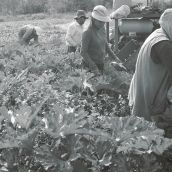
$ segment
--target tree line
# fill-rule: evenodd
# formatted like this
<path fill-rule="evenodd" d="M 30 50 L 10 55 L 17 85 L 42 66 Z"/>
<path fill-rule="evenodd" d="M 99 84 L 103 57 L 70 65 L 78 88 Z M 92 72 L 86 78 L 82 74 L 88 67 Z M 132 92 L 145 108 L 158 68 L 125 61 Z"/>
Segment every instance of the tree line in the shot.
<path fill-rule="evenodd" d="M 11 15 L 24 14 L 43 13 L 51 13 L 66 12 L 75 11 L 78 9 L 90 10 L 91 9 L 96 5 L 103 5 L 107 7 L 112 7 L 113 1 L 114 0 L 0 0 L 0 14 L 3 15 Z"/>

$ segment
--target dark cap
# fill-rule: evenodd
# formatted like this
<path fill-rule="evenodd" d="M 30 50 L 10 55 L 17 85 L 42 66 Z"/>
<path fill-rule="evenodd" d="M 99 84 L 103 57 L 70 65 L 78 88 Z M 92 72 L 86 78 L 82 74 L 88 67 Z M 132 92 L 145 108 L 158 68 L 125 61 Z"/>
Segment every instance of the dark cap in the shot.
<path fill-rule="evenodd" d="M 89 18 L 86 16 L 86 12 L 83 10 L 78 10 L 75 17 L 73 18 L 76 19 L 83 17 L 87 19 Z"/>

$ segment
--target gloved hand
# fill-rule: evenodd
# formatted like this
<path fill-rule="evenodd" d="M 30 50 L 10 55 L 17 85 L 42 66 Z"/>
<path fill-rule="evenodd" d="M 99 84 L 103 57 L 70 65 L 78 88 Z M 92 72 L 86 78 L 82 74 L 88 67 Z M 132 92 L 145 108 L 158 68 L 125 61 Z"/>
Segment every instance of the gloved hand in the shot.
<path fill-rule="evenodd" d="M 125 65 L 124 67 L 122 63 L 112 62 L 111 63 L 111 64 L 116 70 L 121 71 L 127 71 L 127 69 L 125 67 Z"/>
<path fill-rule="evenodd" d="M 77 46 L 76 52 L 80 53 L 81 47 L 82 46 Z"/>

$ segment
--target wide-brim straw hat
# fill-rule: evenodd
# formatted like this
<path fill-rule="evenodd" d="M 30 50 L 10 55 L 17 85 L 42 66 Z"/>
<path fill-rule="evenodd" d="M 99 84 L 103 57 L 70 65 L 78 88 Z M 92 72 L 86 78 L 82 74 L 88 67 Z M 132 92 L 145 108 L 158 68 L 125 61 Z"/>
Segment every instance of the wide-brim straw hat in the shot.
<path fill-rule="evenodd" d="M 83 10 L 78 10 L 75 17 L 74 18 L 74 19 L 78 19 L 82 17 L 85 17 L 83 18 L 88 19 L 87 15 L 86 17 L 86 12 Z"/>
<path fill-rule="evenodd" d="M 101 5 L 99 5 L 95 7 L 94 8 L 91 15 L 94 19 L 104 22 L 110 22 L 110 17 L 109 17 L 107 9 L 103 6 Z"/>

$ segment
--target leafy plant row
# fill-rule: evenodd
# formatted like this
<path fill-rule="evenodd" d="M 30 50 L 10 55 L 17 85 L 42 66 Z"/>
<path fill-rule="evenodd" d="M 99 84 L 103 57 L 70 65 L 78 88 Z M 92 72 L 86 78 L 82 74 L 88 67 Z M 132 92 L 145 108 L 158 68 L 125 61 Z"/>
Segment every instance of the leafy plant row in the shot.
<path fill-rule="evenodd" d="M 127 73 L 119 73 L 120 78 L 116 80 L 116 73 L 114 74 L 109 70 L 105 76 L 96 76 L 82 69 L 80 54 L 73 54 L 69 55 L 60 53 L 55 45 L 40 45 L 36 47 L 31 46 L 19 48 L 17 45 L 13 47 L 4 47 L 0 57 L 0 105 L 0 171 L 22 172 L 26 171 L 39 172 L 88 172 L 110 172 L 139 171 L 143 172 L 148 171 L 169 171 L 172 169 L 171 162 L 171 140 L 163 137 L 164 131 L 159 129 L 152 123 L 148 122 L 141 118 L 130 116 L 130 111 L 125 90 L 130 77 Z"/>

